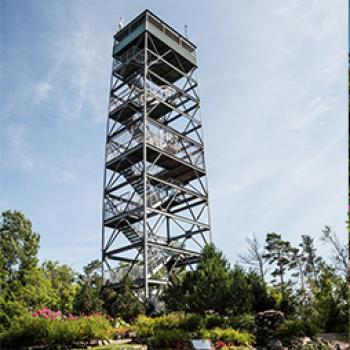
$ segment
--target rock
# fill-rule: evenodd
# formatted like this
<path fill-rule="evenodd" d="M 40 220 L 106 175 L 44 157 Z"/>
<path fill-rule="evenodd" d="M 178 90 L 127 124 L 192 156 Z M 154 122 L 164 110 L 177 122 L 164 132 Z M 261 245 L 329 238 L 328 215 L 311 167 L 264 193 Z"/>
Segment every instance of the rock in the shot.
<path fill-rule="evenodd" d="M 265 346 L 269 343 L 276 342 L 277 332 L 278 327 L 283 323 L 284 319 L 284 315 L 281 311 L 273 310 L 266 310 L 268 311 L 261 312 L 256 315 L 256 339 L 258 344 Z M 283 347 L 277 348 L 282 349 Z"/>
<path fill-rule="evenodd" d="M 272 340 L 268 342 L 267 347 L 270 350 L 283 350 L 283 346 L 281 342 L 282 341 L 276 340 Z"/>

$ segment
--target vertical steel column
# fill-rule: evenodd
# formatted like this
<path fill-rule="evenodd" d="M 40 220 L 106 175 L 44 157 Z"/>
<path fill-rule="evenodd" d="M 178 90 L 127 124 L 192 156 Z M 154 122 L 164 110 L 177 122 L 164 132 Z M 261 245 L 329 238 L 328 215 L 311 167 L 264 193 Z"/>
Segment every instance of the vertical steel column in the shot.
<path fill-rule="evenodd" d="M 112 67 L 111 72 L 109 92 L 107 112 L 106 138 L 105 147 L 104 168 L 103 183 L 102 206 L 102 243 L 101 241 L 102 247 L 102 252 L 101 257 L 102 265 L 101 270 L 102 268 L 102 284 L 104 284 L 104 272 L 105 250 L 105 224 L 104 226 L 105 218 L 105 205 L 106 187 L 107 167 L 106 169 L 107 157 L 107 148 L 109 133 L 110 122 L 109 113 L 111 97 L 111 92 L 113 84 L 114 59 L 112 59 Z M 112 51 L 112 56 L 113 58 L 113 54 L 114 44 L 113 42 Z"/>
<path fill-rule="evenodd" d="M 149 33 L 145 32 L 144 43 L 144 95 L 143 118 L 144 127 L 143 140 L 143 198 L 143 222 L 144 256 L 144 284 L 145 300 L 148 300 L 149 296 L 148 275 L 148 246 L 147 223 L 147 162 L 147 149 L 146 145 L 147 137 L 147 86 L 146 82 L 147 78 L 148 44 L 148 34 Z"/>

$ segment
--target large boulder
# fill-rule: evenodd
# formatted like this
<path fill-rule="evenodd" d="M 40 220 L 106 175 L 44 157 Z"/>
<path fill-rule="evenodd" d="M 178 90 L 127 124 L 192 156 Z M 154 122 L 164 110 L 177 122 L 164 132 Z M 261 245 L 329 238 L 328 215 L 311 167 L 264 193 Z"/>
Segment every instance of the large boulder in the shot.
<path fill-rule="evenodd" d="M 261 312 L 256 315 L 256 339 L 258 344 L 264 346 L 268 345 L 277 340 L 277 330 L 280 325 L 284 322 L 284 316 L 283 312 L 275 310 L 268 310 Z"/>

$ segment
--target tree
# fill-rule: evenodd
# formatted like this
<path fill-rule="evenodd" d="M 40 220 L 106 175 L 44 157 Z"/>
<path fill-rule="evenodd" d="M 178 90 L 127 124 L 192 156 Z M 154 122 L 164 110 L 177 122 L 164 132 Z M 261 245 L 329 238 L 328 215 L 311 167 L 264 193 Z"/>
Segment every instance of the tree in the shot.
<path fill-rule="evenodd" d="M 317 256 L 316 249 L 314 245 L 314 239 L 307 235 L 301 235 L 302 240 L 299 246 L 301 250 L 302 258 L 305 264 L 304 269 L 304 274 L 309 283 L 313 284 L 318 285 L 318 276 L 324 263 L 323 259 Z"/>
<path fill-rule="evenodd" d="M 232 276 L 228 262 L 221 252 L 217 250 L 212 243 L 204 248 L 202 258 L 197 267 L 196 271 L 187 273 L 185 281 L 191 279 L 191 283 L 187 283 L 189 288 L 186 294 L 186 298 L 189 310 L 189 311 L 194 312 L 203 313 L 207 310 L 212 310 L 222 314 L 224 313 L 227 307 L 230 296 L 230 288 L 232 284 Z"/>
<path fill-rule="evenodd" d="M 245 264 L 254 268 L 254 270 L 258 271 L 259 274 L 263 282 L 265 280 L 265 276 L 267 271 L 265 267 L 267 260 L 264 258 L 265 250 L 259 243 L 255 234 L 254 233 L 250 239 L 249 236 L 246 240 L 248 245 L 247 252 L 245 255 L 239 255 L 241 261 Z"/>
<path fill-rule="evenodd" d="M 299 278 L 300 285 L 300 289 L 302 293 L 305 291 L 305 281 L 304 277 L 305 273 L 304 272 L 305 260 L 303 256 L 301 251 L 298 248 L 294 247 L 290 247 L 290 259 L 288 269 L 291 270 L 295 269 L 294 270 L 296 271 L 292 272 L 292 276 L 296 278 Z"/>
<path fill-rule="evenodd" d="M 46 278 L 43 268 L 37 267 L 26 272 L 24 276 L 24 284 L 17 290 L 13 296 L 13 300 L 19 300 L 25 304 L 28 309 L 34 309 L 41 308 L 45 306 L 51 309 L 55 309 L 59 299 L 56 292 L 52 286 L 51 281 Z"/>
<path fill-rule="evenodd" d="M 40 237 L 37 233 L 33 232 L 31 222 L 21 212 L 8 210 L 2 213 L 0 228 L 0 289 L 4 293 L 6 293 L 6 288 L 12 291 L 19 288 L 19 286 L 25 284 L 25 276 L 27 272 L 36 268 L 38 260 L 37 257 L 39 246 Z"/>
<path fill-rule="evenodd" d="M 89 314 L 94 312 L 98 312 L 102 311 L 103 301 L 101 297 L 102 281 L 101 270 L 102 264 L 100 260 L 94 260 L 83 268 L 85 274 L 79 275 L 78 281 L 79 289 L 76 296 L 74 303 L 73 309 L 75 313 L 80 313 Z"/>
<path fill-rule="evenodd" d="M 326 243 L 330 244 L 332 248 L 333 258 L 334 263 L 335 267 L 343 276 L 348 277 L 348 249 L 345 243 L 343 245 L 336 233 L 332 231 L 331 227 L 326 225 L 322 232 L 321 240 Z"/>
<path fill-rule="evenodd" d="M 170 285 L 166 287 L 164 291 L 161 296 L 161 300 L 165 303 L 166 312 L 181 311 L 187 310 L 186 303 L 186 290 L 188 290 L 187 286 L 186 286 L 188 279 L 186 279 L 186 271 L 182 271 L 181 273 L 170 275 Z"/>
<path fill-rule="evenodd" d="M 134 321 L 138 315 L 145 313 L 145 308 L 132 289 L 132 282 L 130 278 L 126 278 L 123 283 L 123 287 L 118 292 L 111 287 L 107 286 L 103 288 L 102 293 L 102 297 L 104 301 L 104 308 L 108 314 L 113 317 L 119 316 L 124 320 L 128 322 Z"/>
<path fill-rule="evenodd" d="M 0 302 L 0 320 L 0 328 L 5 329 L 10 326 L 12 320 L 26 312 L 32 308 L 36 308 L 44 306 L 52 307 L 57 301 L 55 292 L 52 288 L 50 281 L 46 279 L 44 272 L 41 268 L 37 266 L 38 261 L 37 256 L 39 247 L 40 235 L 32 231 L 32 224 L 21 212 L 8 210 L 2 213 L 0 228 Z"/>
<path fill-rule="evenodd" d="M 255 272 L 251 271 L 246 275 L 251 296 L 251 311 L 256 313 L 267 310 L 271 309 L 275 309 L 277 305 L 275 300 L 269 291 L 266 282 L 262 281 L 260 276 Z"/>
<path fill-rule="evenodd" d="M 63 314 L 73 313 L 73 305 L 76 294 L 78 289 L 78 285 L 75 281 L 75 273 L 72 268 L 67 265 L 61 265 L 57 262 L 51 261 L 50 260 L 45 262 L 42 266 L 46 279 L 50 282 L 53 289 L 55 293 L 57 301 L 53 308 L 57 310 L 61 310 Z"/>
<path fill-rule="evenodd" d="M 242 267 L 236 264 L 231 272 L 231 279 L 230 283 L 228 305 L 229 311 L 233 313 L 234 315 L 238 315 L 251 312 L 252 306 L 253 298 L 247 277 Z"/>
<path fill-rule="evenodd" d="M 325 266 L 322 271 L 319 278 L 319 287 L 313 289 L 314 298 L 311 310 L 310 320 L 322 331 L 331 332 L 343 332 L 347 330 L 348 319 L 349 315 L 348 294 L 346 280 L 335 273 L 333 268 Z"/>
<path fill-rule="evenodd" d="M 285 294 L 285 289 L 287 285 L 286 280 L 286 273 L 288 270 L 291 262 L 290 258 L 291 252 L 291 246 L 290 242 L 282 240 L 281 235 L 276 233 L 268 233 L 266 237 L 266 247 L 265 245 L 266 253 L 262 256 L 268 260 L 270 265 L 275 264 L 276 268 L 270 273 L 274 277 L 279 278 L 279 283 L 282 294 Z M 272 282 L 276 282 L 275 278 Z"/>

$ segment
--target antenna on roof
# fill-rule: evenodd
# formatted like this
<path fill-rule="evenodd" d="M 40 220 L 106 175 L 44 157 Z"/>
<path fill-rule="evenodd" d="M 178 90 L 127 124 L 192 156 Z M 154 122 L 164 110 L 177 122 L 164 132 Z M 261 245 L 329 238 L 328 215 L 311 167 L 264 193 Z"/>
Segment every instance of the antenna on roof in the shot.
<path fill-rule="evenodd" d="M 184 34 L 187 39 L 188 39 L 188 27 L 186 23 L 184 26 Z"/>
<path fill-rule="evenodd" d="M 120 18 L 119 22 L 118 27 L 120 31 L 125 25 L 125 22 L 124 17 L 120 17 Z"/>

